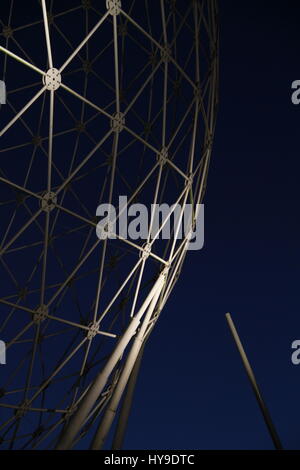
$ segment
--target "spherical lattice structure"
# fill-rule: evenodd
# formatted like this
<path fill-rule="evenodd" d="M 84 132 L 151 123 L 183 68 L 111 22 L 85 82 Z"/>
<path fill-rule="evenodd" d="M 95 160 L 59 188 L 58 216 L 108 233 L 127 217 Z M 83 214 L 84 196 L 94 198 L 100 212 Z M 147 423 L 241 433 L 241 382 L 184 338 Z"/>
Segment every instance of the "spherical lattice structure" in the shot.
<path fill-rule="evenodd" d="M 98 238 L 96 229 L 99 219 L 95 211 L 102 202 L 119 208 L 118 219 L 133 204 L 149 207 L 156 203 L 192 205 L 193 209 L 189 224 L 190 231 L 195 226 L 198 205 L 202 202 L 205 191 L 215 126 L 218 89 L 218 32 L 216 0 L 49 0 L 18 2 L 2 0 L 0 7 L 0 78 L 6 83 L 7 103 L 1 106 L 0 145 L 0 278 L 0 336 L 7 344 L 7 362 L 1 371 L 0 396 L 0 443 L 3 448 L 34 449 L 102 448 L 121 401 L 125 395 L 114 444 L 115 449 L 120 447 L 130 404 L 129 384 L 137 370 L 143 348 L 179 276 L 189 242 L 189 236 L 178 237 L 179 218 L 166 240 L 159 236 L 172 213 L 160 221 L 158 231 L 151 238 L 152 218 L 146 240 L 133 240 L 119 233 Z M 119 196 L 126 196 L 126 203 L 120 208 Z M 111 233 L 113 228 L 109 224 L 100 229 Z"/>

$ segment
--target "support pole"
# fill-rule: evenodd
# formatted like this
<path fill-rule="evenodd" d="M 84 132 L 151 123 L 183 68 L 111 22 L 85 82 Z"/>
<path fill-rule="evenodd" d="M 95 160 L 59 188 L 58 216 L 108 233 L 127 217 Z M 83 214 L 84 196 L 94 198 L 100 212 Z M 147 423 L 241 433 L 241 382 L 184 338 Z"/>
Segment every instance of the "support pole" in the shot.
<path fill-rule="evenodd" d="M 144 340 L 144 336 L 150 320 L 152 316 L 160 295 L 163 285 L 162 283 L 155 294 L 149 306 L 141 327 L 135 338 L 131 349 L 126 360 L 125 364 L 111 399 L 106 410 L 103 418 L 94 437 L 91 448 L 94 450 L 102 449 L 105 440 L 115 417 L 121 397 L 128 382 L 131 373 L 136 362 Z"/>
<path fill-rule="evenodd" d="M 115 434 L 113 440 L 112 446 L 112 450 L 120 450 L 122 449 L 127 426 L 132 404 L 134 394 L 137 380 L 142 360 L 145 343 L 143 344 L 129 379 L 118 419 Z"/>
<path fill-rule="evenodd" d="M 56 447 L 59 450 L 66 450 L 72 448 L 74 440 L 84 423 L 90 412 L 104 388 L 113 370 L 136 331 L 140 323 L 141 319 L 151 302 L 153 298 L 164 283 L 164 275 L 162 272 L 146 298 L 140 309 L 132 319 L 127 329 L 119 341 L 103 369 L 98 375 L 91 385 L 65 429 Z"/>
<path fill-rule="evenodd" d="M 249 362 L 235 326 L 230 314 L 231 313 L 227 313 L 226 316 L 227 321 L 233 337 L 241 357 L 243 364 L 252 387 L 259 406 L 260 408 L 265 422 L 276 450 L 282 450 L 283 448 L 275 427 L 272 421 L 271 416 L 263 399 L 251 366 Z"/>

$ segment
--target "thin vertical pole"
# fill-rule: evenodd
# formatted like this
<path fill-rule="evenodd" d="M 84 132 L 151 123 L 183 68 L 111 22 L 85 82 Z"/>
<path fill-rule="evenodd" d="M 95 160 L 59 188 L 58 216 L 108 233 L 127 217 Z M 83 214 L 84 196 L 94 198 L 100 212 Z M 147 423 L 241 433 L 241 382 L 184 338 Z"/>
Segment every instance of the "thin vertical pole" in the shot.
<path fill-rule="evenodd" d="M 112 445 L 112 450 L 121 450 L 123 446 L 124 439 L 132 404 L 134 393 L 139 372 L 141 364 L 145 342 L 140 351 L 136 362 L 132 371 L 128 382 L 126 391 L 120 412 L 115 433 Z"/>
<path fill-rule="evenodd" d="M 229 312 L 226 316 L 227 321 L 233 337 L 241 357 L 244 366 L 252 387 L 259 406 L 261 410 L 263 417 L 270 434 L 272 440 L 274 445 L 277 450 L 282 450 L 283 448 L 275 427 L 272 421 L 271 416 L 263 399 L 251 366 L 249 362 L 246 354 L 233 321 Z"/>

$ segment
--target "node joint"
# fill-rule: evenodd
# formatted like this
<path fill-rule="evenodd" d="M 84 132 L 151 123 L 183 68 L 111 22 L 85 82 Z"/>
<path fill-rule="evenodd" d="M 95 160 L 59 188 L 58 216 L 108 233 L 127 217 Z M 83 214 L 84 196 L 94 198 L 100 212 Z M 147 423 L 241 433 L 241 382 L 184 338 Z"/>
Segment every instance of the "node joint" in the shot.
<path fill-rule="evenodd" d="M 13 30 L 10 26 L 4 25 L 2 29 L 2 34 L 4 37 L 4 38 L 8 39 L 12 37 L 13 35 Z"/>
<path fill-rule="evenodd" d="M 87 10 L 91 8 L 92 7 L 92 3 L 91 0 L 82 0 L 81 4 L 82 4 L 83 9 L 86 9 Z"/>
<path fill-rule="evenodd" d="M 189 176 L 188 174 L 188 178 L 185 181 L 185 186 L 189 189 L 191 189 L 193 184 L 193 181 L 194 179 L 192 174 L 190 174 Z"/>
<path fill-rule="evenodd" d="M 113 116 L 111 120 L 111 128 L 112 128 L 114 132 L 120 132 L 124 129 L 125 123 L 125 119 L 124 114 L 120 112 L 116 112 Z"/>
<path fill-rule="evenodd" d="M 43 77 L 43 84 L 46 85 L 47 90 L 52 91 L 50 90 L 55 91 L 60 87 L 61 83 L 61 75 L 58 69 L 54 68 L 50 68 Z"/>
<path fill-rule="evenodd" d="M 121 0 L 106 0 L 106 7 L 110 14 L 110 15 L 115 16 L 119 15 L 119 14 L 121 10 Z"/>
<path fill-rule="evenodd" d="M 167 44 L 161 50 L 161 55 L 162 61 L 167 63 L 168 62 L 170 61 L 172 53 L 171 51 L 171 47 Z"/>
<path fill-rule="evenodd" d="M 88 340 L 92 340 L 97 334 L 98 330 L 98 324 L 96 323 L 92 323 L 87 327 L 89 328 L 87 332 L 87 338 Z"/>
<path fill-rule="evenodd" d="M 50 212 L 55 208 L 57 201 L 57 197 L 55 193 L 50 191 L 51 192 L 46 192 L 43 196 L 41 202 L 41 207 L 44 212 Z"/>
<path fill-rule="evenodd" d="M 28 410 L 29 406 L 29 400 L 25 400 L 24 402 L 20 404 L 19 408 L 15 410 L 15 415 L 17 418 L 21 418 L 25 415 Z"/>
<path fill-rule="evenodd" d="M 33 322 L 37 324 L 41 323 L 47 318 L 48 314 L 48 308 L 46 305 L 42 304 L 36 309 L 36 313 L 34 314 L 33 315 Z"/>
<path fill-rule="evenodd" d="M 149 243 L 145 243 L 147 244 L 144 244 L 142 248 L 143 248 L 143 251 L 140 252 L 140 258 L 141 256 L 142 260 L 144 260 L 148 259 L 149 255 L 150 257 L 151 251 L 151 244 Z"/>
<path fill-rule="evenodd" d="M 167 147 L 163 147 L 160 152 L 160 153 L 157 154 L 157 159 L 161 166 L 163 166 L 167 163 L 168 157 L 168 149 Z"/>

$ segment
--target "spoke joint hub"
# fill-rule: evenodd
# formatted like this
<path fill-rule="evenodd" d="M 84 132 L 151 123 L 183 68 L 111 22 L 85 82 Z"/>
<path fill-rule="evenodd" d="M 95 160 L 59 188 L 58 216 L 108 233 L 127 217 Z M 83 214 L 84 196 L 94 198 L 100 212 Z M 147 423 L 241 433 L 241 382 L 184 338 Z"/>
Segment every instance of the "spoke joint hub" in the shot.
<path fill-rule="evenodd" d="M 36 309 L 36 313 L 34 314 L 33 315 L 33 322 L 37 324 L 42 322 L 47 318 L 48 314 L 48 308 L 46 305 L 42 304 Z"/>
<path fill-rule="evenodd" d="M 44 212 L 48 212 L 52 211 L 55 207 L 57 202 L 57 197 L 55 193 L 50 191 L 51 192 L 46 192 L 43 196 L 41 202 L 41 207 Z"/>
<path fill-rule="evenodd" d="M 113 116 L 111 120 L 111 128 L 112 128 L 114 132 L 120 132 L 124 129 L 125 123 L 125 119 L 124 114 L 120 112 L 116 112 Z"/>
<path fill-rule="evenodd" d="M 106 0 L 106 7 L 110 14 L 110 15 L 115 16 L 119 15 L 119 14 L 121 10 L 121 0 Z"/>
<path fill-rule="evenodd" d="M 59 70 L 55 68 L 50 68 L 43 77 L 43 82 L 47 89 L 47 90 L 52 91 L 56 91 L 61 85 L 61 74 Z"/>
<path fill-rule="evenodd" d="M 89 328 L 87 334 L 87 339 L 90 340 L 91 340 L 97 335 L 98 331 L 98 324 L 96 323 L 91 323 L 89 326 Z"/>

